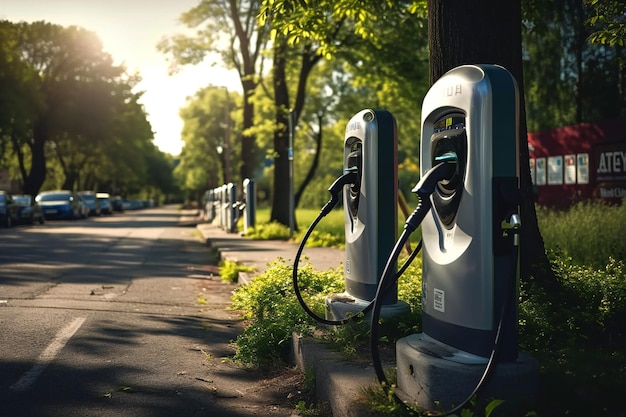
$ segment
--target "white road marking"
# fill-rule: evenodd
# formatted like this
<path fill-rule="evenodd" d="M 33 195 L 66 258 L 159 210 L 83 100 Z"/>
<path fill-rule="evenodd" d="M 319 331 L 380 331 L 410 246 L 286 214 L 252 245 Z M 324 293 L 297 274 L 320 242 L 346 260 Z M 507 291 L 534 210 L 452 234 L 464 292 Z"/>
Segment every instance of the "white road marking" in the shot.
<path fill-rule="evenodd" d="M 86 319 L 86 317 L 80 317 L 75 319 L 70 323 L 59 331 L 53 340 L 41 354 L 32 368 L 26 373 L 15 383 L 10 388 L 12 391 L 23 391 L 29 388 L 36 380 L 41 373 L 48 365 L 54 359 L 67 343 L 70 339 L 81 326 Z"/>

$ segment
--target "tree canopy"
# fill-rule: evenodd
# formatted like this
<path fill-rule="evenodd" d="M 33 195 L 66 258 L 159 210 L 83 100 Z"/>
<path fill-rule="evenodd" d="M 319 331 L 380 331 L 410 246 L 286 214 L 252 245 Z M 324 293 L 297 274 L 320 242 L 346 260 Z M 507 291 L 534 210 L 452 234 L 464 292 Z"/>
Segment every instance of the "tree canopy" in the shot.
<path fill-rule="evenodd" d="M 19 180 L 23 193 L 36 194 L 44 188 L 91 189 L 105 190 L 113 193 L 136 193 L 148 185 L 155 192 L 173 192 L 173 183 L 161 174 L 162 184 L 154 184 L 154 168 L 158 165 L 164 168 L 171 163 L 152 143 L 153 133 L 143 106 L 139 102 L 142 93 L 133 91 L 140 79 L 134 75 L 129 75 L 124 67 L 115 65 L 110 55 L 103 51 L 101 42 L 94 33 L 75 26 L 65 27 L 45 22 L 19 23 L 0 21 L 0 87 L 3 92 L 0 98 L 0 141 L 4 165 L 10 168 L 13 177 Z"/>

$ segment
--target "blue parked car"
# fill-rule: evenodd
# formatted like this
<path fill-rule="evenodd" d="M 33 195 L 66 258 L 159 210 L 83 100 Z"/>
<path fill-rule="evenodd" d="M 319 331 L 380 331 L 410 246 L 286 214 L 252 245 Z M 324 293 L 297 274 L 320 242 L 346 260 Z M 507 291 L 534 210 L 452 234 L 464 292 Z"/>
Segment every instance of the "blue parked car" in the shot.
<path fill-rule="evenodd" d="M 81 210 L 78 196 L 68 190 L 43 191 L 36 196 L 36 201 L 42 208 L 46 219 L 76 219 L 81 218 Z"/>
<path fill-rule="evenodd" d="M 33 199 L 31 195 L 27 194 L 17 194 L 12 196 L 14 201 L 19 207 L 19 219 L 20 223 L 30 224 L 34 224 L 36 221 L 40 224 L 44 224 L 45 218 L 43 211 L 40 205 Z"/>

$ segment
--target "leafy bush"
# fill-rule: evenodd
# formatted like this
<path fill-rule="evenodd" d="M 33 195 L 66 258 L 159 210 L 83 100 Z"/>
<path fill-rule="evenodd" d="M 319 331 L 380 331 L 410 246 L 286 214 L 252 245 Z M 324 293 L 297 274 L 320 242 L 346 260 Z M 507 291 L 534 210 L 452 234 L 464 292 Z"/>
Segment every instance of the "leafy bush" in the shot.
<path fill-rule="evenodd" d="M 254 366 L 267 367 L 286 359 L 289 352 L 291 337 L 294 331 L 310 334 L 314 322 L 301 307 L 293 291 L 292 268 L 286 265 L 282 259 L 278 259 L 270 265 L 266 272 L 254 278 L 248 285 L 237 288 L 232 297 L 232 308 L 243 311 L 244 318 L 249 320 L 249 324 L 236 340 L 237 351 L 234 359 Z M 311 309 L 320 315 L 324 315 L 324 300 L 326 295 L 343 291 L 343 268 L 331 269 L 325 272 L 315 271 L 309 263 L 301 263 L 298 273 L 298 277 L 302 295 Z"/>
<path fill-rule="evenodd" d="M 556 348 L 575 347 L 605 347 L 626 346 L 626 330 L 623 325 L 626 319 L 626 269 L 624 262 L 609 258 L 609 263 L 600 269 L 574 264 L 571 259 L 550 250 L 549 255 L 554 272 L 562 285 L 562 294 L 558 305 L 554 305 L 543 291 L 531 283 L 523 285 L 520 307 L 520 328 L 525 342 L 532 349 L 545 349 L 547 344 Z"/>
<path fill-rule="evenodd" d="M 272 263 L 266 272 L 256 277 L 247 285 L 236 289 L 232 298 L 232 308 L 243 312 L 244 318 L 248 320 L 248 325 L 236 341 L 237 349 L 236 360 L 255 366 L 268 366 L 284 360 L 289 351 L 291 336 L 294 331 L 310 334 L 316 323 L 301 307 L 294 293 L 292 278 L 292 267 L 285 265 L 281 258 Z M 393 332 L 385 332 L 391 341 L 410 333 L 418 332 L 420 328 L 421 308 L 421 262 L 418 257 L 407 269 L 398 282 L 398 298 L 408 303 L 412 309 L 410 315 L 383 321 L 382 328 L 393 329 Z M 303 261 L 298 271 L 298 279 L 302 294 L 308 305 L 317 315 L 325 316 L 325 299 L 329 294 L 344 292 L 344 280 L 342 267 L 325 272 L 315 271 L 309 263 Z M 355 323 L 353 325 L 341 326 L 327 335 L 336 346 L 340 346 L 348 353 L 356 353 L 355 344 L 367 341 L 369 330 L 369 323 Z"/>

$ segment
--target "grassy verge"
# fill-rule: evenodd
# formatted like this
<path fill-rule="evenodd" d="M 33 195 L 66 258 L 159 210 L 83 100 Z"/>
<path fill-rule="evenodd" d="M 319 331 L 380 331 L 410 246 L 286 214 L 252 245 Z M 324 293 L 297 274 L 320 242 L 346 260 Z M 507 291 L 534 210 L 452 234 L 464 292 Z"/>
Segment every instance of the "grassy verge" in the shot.
<path fill-rule="evenodd" d="M 559 302 L 553 303 L 540 286 L 533 282 L 522 282 L 519 309 L 520 349 L 531 353 L 541 361 L 541 401 L 534 411 L 539 416 L 622 416 L 625 408 L 620 399 L 626 390 L 626 285 L 625 247 L 626 208 L 581 203 L 565 213 L 538 209 L 538 217 L 553 269 L 562 287 Z M 303 312 L 293 293 L 290 267 L 278 262 L 250 285 L 238 289 L 233 296 L 234 308 L 245 311 L 250 324 L 236 342 L 238 347 L 237 359 L 258 366 L 270 366 L 284 359 L 289 347 L 290 334 L 295 330 L 311 335 L 317 324 Z M 420 331 L 421 315 L 421 264 L 417 259 L 399 280 L 399 298 L 410 304 L 412 312 L 399 323 L 385 324 L 393 329 L 382 343 L 392 347 L 397 338 Z M 302 265 L 299 275 L 307 304 L 323 316 L 325 295 L 343 291 L 343 272 L 341 268 L 324 272 L 316 271 L 309 265 Z M 367 330 L 366 326 L 345 326 L 334 332 L 320 333 L 349 355 L 367 354 Z M 376 409 L 383 415 L 402 415 L 398 408 L 379 405 Z M 329 218 L 327 227 L 337 221 L 341 226 L 332 233 L 343 234 L 342 211 L 338 220 Z M 307 216 L 299 213 L 299 221 L 305 225 Z"/>

